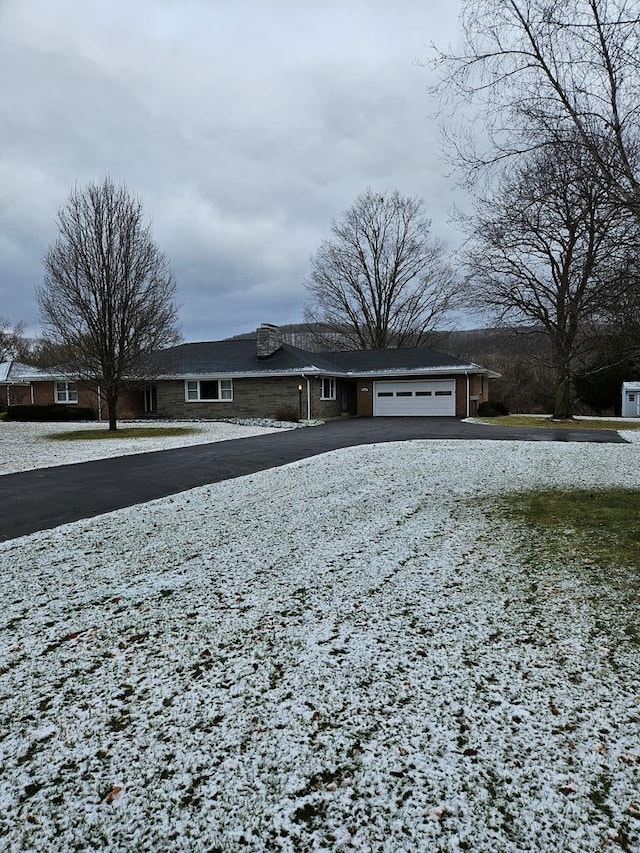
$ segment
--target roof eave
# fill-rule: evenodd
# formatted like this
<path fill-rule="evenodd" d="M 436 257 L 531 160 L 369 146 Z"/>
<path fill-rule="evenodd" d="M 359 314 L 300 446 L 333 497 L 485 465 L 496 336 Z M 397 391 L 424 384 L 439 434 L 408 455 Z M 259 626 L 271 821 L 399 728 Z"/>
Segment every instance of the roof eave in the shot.
<path fill-rule="evenodd" d="M 165 380 L 196 381 L 206 378 L 229 379 L 270 378 L 293 376 L 331 376 L 350 379 L 370 378 L 376 376 L 460 375 L 469 374 L 485 375 L 489 378 L 500 378 L 500 374 L 474 364 L 430 367 L 383 368 L 368 370 L 345 370 L 322 368 L 313 365 L 286 369 L 276 369 L 269 371 L 211 371 L 158 374 L 152 380 Z"/>
<path fill-rule="evenodd" d="M 210 371 L 163 374 L 156 375 L 149 378 L 155 380 L 167 380 L 194 381 L 208 378 L 215 379 L 271 378 L 307 375 L 320 375 L 329 373 L 314 366 L 304 366 L 287 369 L 276 369 L 269 371 L 264 370 L 256 371 Z"/>
<path fill-rule="evenodd" d="M 440 376 L 447 375 L 460 375 L 471 374 L 484 375 L 490 378 L 499 378 L 500 374 L 494 372 L 474 364 L 467 365 L 438 366 L 426 368 L 391 368 L 363 371 L 353 371 L 347 374 L 350 378 L 368 378 L 376 376 L 403 376 L 436 375 Z"/>

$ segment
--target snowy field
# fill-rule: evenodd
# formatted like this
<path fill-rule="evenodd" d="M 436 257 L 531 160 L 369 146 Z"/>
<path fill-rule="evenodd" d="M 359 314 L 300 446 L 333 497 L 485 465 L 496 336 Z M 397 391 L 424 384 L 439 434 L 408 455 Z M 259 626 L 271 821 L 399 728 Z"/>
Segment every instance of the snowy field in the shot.
<path fill-rule="evenodd" d="M 495 517 L 493 499 L 512 489 L 559 485 L 640 487 L 640 442 L 625 445 L 493 442 L 412 442 L 347 449 L 1 544 L 0 845 L 6 851 L 313 851 L 404 851 L 567 851 L 640 851 L 640 651 L 636 634 L 640 602 L 621 607 L 617 582 L 575 556 L 571 531 L 557 553 Z"/>
<path fill-rule="evenodd" d="M 0 474 L 81 462 L 104 458 L 161 450 L 263 434 L 274 431 L 274 427 L 234 424 L 217 421 L 175 422 L 122 422 L 118 425 L 124 429 L 145 428 L 182 427 L 194 430 L 193 434 L 163 438 L 159 437 L 104 439 L 76 441 L 51 441 L 49 436 L 75 430 L 106 430 L 107 424 L 94 422 L 73 423 L 28 423 L 0 421 Z"/>

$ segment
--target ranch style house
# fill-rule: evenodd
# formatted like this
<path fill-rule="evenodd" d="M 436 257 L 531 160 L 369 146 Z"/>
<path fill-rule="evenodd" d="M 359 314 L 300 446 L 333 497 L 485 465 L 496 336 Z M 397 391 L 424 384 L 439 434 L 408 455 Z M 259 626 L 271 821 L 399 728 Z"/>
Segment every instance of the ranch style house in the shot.
<path fill-rule="evenodd" d="M 309 352 L 284 343 L 278 326 L 263 324 L 257 331 L 257 338 L 180 344 L 155 355 L 147 375 L 131 380 L 119 401 L 118 418 L 154 417 L 176 419 L 273 418 L 280 410 L 293 409 L 303 419 L 326 419 L 347 415 L 371 417 L 384 416 L 454 416 L 462 418 L 475 414 L 480 403 L 489 399 L 489 379 L 499 376 L 490 370 L 423 347 L 373 350 Z M 107 415 L 97 386 L 60 371 L 47 371 L 13 361 L 0 364 L 0 407 L 21 404 L 79 406 L 92 408 L 100 420 Z"/>

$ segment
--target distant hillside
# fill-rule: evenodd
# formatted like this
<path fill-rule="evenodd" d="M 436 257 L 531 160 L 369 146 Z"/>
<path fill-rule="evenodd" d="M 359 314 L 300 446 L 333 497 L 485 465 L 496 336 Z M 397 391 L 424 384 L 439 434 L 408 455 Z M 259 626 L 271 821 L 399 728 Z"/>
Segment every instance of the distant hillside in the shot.
<path fill-rule="evenodd" d="M 300 324 L 289 324 L 279 326 L 284 342 L 292 346 L 312 352 L 318 352 L 325 351 L 330 348 L 340 349 L 339 336 L 328 329 L 324 330 L 321 326 L 302 323 Z M 233 336 L 227 340 L 250 340 L 257 338 L 257 330 Z M 328 347 L 325 342 L 333 338 L 334 345 Z"/>

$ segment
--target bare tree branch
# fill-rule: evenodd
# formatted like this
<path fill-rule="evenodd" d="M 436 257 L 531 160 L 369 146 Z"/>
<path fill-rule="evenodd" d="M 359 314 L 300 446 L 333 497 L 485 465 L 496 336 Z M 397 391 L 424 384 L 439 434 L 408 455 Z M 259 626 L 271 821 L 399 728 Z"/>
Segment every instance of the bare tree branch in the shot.
<path fill-rule="evenodd" d="M 19 356 L 24 347 L 24 343 L 23 338 L 24 328 L 22 324 L 12 325 L 8 318 L 0 317 L 0 363 Z"/>
<path fill-rule="evenodd" d="M 398 191 L 385 195 L 369 190 L 359 196 L 339 222 L 333 221 L 331 239 L 325 240 L 311 258 L 311 275 L 307 287 L 309 299 L 305 312 L 306 322 L 320 324 L 333 342 L 357 349 L 415 346 L 423 344 L 434 329 L 445 323 L 452 310 L 456 308 L 461 288 L 445 258 L 444 246 L 430 237 L 430 223 L 421 200 L 400 195 Z"/>
<path fill-rule="evenodd" d="M 37 292 L 43 329 L 53 343 L 63 345 L 66 351 L 73 354 L 73 365 L 78 374 L 99 384 L 107 402 L 110 429 L 115 429 L 117 401 L 127 380 L 138 374 L 144 356 L 179 340 L 174 280 L 167 260 L 153 241 L 150 227 L 145 223 L 142 202 L 130 194 L 124 185 L 117 185 L 108 176 L 98 183 L 91 183 L 82 189 L 75 188 L 57 215 L 59 234 L 44 256 L 45 277 Z"/>
<path fill-rule="evenodd" d="M 601 319 L 606 305 L 623 297 L 631 282 L 626 272 L 638 241 L 638 225 L 627 209 L 611 204 L 610 197 L 590 171 L 588 157 L 578 143 L 578 151 L 554 148 L 539 151 L 507 173 L 492 196 L 478 201 L 475 216 L 471 218 L 472 237 L 467 249 L 470 294 L 478 305 L 503 322 L 525 324 L 544 329 L 549 339 L 555 374 L 555 417 L 569 417 L 571 382 L 580 351 L 587 343 L 590 324 Z M 580 151 L 585 168 L 579 169 Z"/>
<path fill-rule="evenodd" d="M 640 221 L 640 14 L 636 0 L 506 0 L 470 0 L 464 7 L 462 18 L 464 46 L 460 53 L 438 51 L 434 63 L 441 76 L 441 85 L 432 89 L 449 112 L 463 108 L 466 127 L 461 128 L 451 119 L 446 132 L 452 158 L 471 180 L 485 169 L 544 146 L 558 146 L 570 141 L 574 151 L 577 144 L 589 157 L 594 173 L 616 202 L 628 208 Z M 485 148 L 478 151 L 478 139 Z"/>

